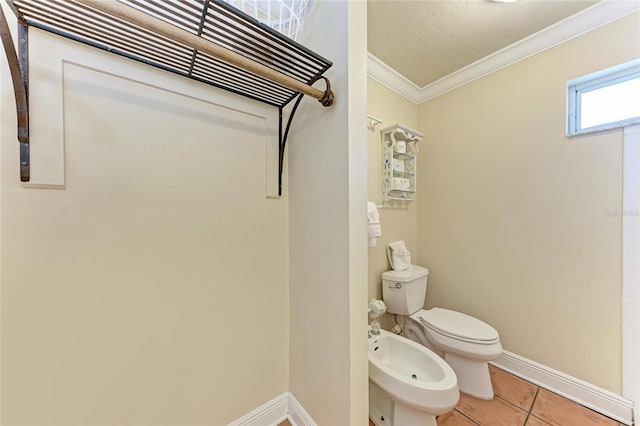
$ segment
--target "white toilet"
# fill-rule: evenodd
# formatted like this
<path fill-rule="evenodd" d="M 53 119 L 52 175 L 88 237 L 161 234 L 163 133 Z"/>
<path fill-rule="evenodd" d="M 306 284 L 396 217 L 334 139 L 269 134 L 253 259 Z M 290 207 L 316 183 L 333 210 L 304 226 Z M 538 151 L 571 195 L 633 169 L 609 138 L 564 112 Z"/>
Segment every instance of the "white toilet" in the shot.
<path fill-rule="evenodd" d="M 493 327 L 471 316 L 454 311 L 440 308 L 423 309 L 427 285 L 428 270 L 414 264 L 410 269 L 403 271 L 390 270 L 382 274 L 383 286 L 383 298 L 389 313 L 407 316 L 404 326 L 404 335 L 441 355 L 456 373 L 460 391 L 481 399 L 492 399 L 494 395 L 487 363 L 497 358 L 503 352 L 498 333 Z"/>

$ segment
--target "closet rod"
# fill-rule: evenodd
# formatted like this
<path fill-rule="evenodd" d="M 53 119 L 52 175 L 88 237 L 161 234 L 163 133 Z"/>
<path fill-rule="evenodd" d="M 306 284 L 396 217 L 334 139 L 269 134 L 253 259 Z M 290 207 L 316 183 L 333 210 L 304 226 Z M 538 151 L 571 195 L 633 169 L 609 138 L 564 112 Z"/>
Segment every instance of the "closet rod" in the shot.
<path fill-rule="evenodd" d="M 236 66 L 246 71 L 253 73 L 282 85 L 288 88 L 317 99 L 326 107 L 331 106 L 334 100 L 334 95 L 330 87 L 329 81 L 325 79 L 327 86 L 326 91 L 320 90 L 232 51 L 179 28 L 131 7 L 115 1 L 93 0 L 75 0 L 83 4 L 149 30 L 190 47 L 208 54 L 216 58 Z"/>

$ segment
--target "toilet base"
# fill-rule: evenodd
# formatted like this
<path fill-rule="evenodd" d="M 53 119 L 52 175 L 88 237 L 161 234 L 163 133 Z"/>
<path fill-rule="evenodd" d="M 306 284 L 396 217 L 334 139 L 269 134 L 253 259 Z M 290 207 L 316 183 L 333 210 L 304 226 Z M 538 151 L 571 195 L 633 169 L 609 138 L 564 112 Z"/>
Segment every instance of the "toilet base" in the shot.
<path fill-rule="evenodd" d="M 445 353 L 444 359 L 452 368 L 456 374 L 460 391 L 470 395 L 481 399 L 490 400 L 494 398 L 494 393 L 490 377 L 488 366 L 488 362 L 484 361 L 476 361 L 449 353 Z"/>

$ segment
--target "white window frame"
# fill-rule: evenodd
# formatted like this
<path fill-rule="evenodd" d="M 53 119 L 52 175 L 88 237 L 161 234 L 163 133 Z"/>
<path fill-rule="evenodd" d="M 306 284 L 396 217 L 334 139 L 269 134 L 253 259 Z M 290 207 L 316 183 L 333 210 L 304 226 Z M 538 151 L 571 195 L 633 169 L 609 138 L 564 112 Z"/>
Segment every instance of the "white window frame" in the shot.
<path fill-rule="evenodd" d="M 575 79 L 567 82 L 567 135 L 571 136 L 589 133 L 621 127 L 630 125 L 640 123 L 640 116 L 633 117 L 626 119 L 613 122 L 609 122 L 585 128 L 581 127 L 581 99 L 582 93 L 589 92 L 605 87 L 617 84 L 640 77 L 640 59 L 639 59 Z"/>

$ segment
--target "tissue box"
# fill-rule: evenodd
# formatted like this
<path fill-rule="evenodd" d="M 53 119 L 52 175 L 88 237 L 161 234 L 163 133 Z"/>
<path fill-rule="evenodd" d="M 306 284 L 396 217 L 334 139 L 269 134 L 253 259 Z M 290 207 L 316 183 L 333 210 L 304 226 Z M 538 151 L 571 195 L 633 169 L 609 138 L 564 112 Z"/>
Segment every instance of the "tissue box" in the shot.
<path fill-rule="evenodd" d="M 405 154 L 406 152 L 406 142 L 404 141 L 397 141 L 394 148 L 394 151 L 398 153 Z"/>

